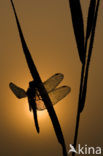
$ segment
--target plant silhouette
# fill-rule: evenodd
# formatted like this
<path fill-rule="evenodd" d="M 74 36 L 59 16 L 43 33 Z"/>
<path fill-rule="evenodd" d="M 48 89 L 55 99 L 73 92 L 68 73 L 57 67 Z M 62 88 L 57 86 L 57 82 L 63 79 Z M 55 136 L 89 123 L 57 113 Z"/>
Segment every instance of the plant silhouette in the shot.
<path fill-rule="evenodd" d="M 33 81 L 29 83 L 29 87 L 27 91 L 26 93 L 23 89 L 22 89 L 18 87 L 12 83 L 10 83 L 10 87 L 14 93 L 18 98 L 22 98 L 27 96 L 28 98 L 28 99 L 30 110 L 32 109 L 33 111 L 37 132 L 39 132 L 39 127 L 37 117 L 37 111 L 35 101 L 33 98 L 35 97 L 36 88 L 41 96 L 38 98 L 42 98 L 44 105 L 48 112 L 54 128 L 56 136 L 57 136 L 58 141 L 61 145 L 63 150 L 63 155 L 66 156 L 67 156 L 66 146 L 65 143 L 62 131 L 56 114 L 54 109 L 50 98 L 46 89 L 45 88 L 43 83 L 40 77 L 36 67 L 33 61 L 30 53 L 24 38 L 21 28 L 16 12 L 14 5 L 12 0 L 10 0 L 15 16 L 18 29 L 21 42 L 23 50 L 27 63 L 28 66 L 31 74 L 33 78 Z M 64 86 L 59 88 L 58 87 L 55 91 L 54 89 L 54 93 L 57 93 L 62 92 L 62 94 L 61 98 L 59 95 L 58 98 L 54 103 L 54 104 L 60 100 L 70 92 L 70 87 Z M 55 88 L 60 82 L 62 78 L 62 76 L 61 74 L 57 74 L 50 78 L 52 79 L 56 77 L 58 78 L 59 76 L 59 80 L 54 87 Z M 65 92 L 65 94 L 63 94 L 64 90 Z M 53 93 L 52 91 L 51 95 Z M 45 85 L 47 84 L 46 82 Z"/>
<path fill-rule="evenodd" d="M 87 25 L 86 32 L 86 37 L 84 37 L 84 25 L 80 0 L 69 0 L 70 7 L 72 19 L 73 27 L 76 40 L 79 54 L 80 60 L 82 64 L 81 74 L 80 87 L 78 103 L 78 108 L 76 121 L 76 125 L 75 132 L 74 141 L 73 145 L 76 150 L 76 148 L 78 133 L 79 126 L 80 120 L 80 116 L 83 111 L 85 104 L 86 97 L 87 91 L 87 86 L 88 76 L 90 64 L 92 53 L 94 40 L 95 34 L 96 25 L 97 21 L 98 11 L 100 3 L 100 0 L 90 0 L 90 5 L 88 11 Z M 72 153 L 72 156 L 75 156 L 75 153 Z M 87 45 L 89 45 L 89 47 L 87 50 Z"/>

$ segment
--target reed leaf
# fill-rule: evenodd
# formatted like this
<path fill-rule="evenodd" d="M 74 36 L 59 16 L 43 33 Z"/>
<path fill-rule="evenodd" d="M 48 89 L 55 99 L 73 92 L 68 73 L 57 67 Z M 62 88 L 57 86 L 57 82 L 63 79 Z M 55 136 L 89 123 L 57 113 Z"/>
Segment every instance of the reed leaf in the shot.
<path fill-rule="evenodd" d="M 101 0 L 98 0 L 97 4 L 96 9 L 95 15 L 93 23 L 92 32 L 90 42 L 88 56 L 86 69 L 86 73 L 84 78 L 84 82 L 82 94 L 82 98 L 81 99 L 79 111 L 82 112 L 84 108 L 85 104 L 86 95 L 87 91 L 87 86 L 88 76 L 90 63 L 91 59 L 93 46 L 95 34 L 96 24 L 97 22 L 98 12 L 100 1 Z"/>
<path fill-rule="evenodd" d="M 70 7 L 71 11 L 72 20 L 74 31 L 75 36 L 77 44 L 77 46 L 79 54 L 80 59 L 83 64 L 85 58 L 84 51 L 84 25 L 82 11 L 81 7 L 80 0 L 69 0 Z"/>
<path fill-rule="evenodd" d="M 91 0 L 90 3 L 89 9 L 88 12 L 87 27 L 86 34 L 87 39 L 88 39 L 91 33 L 92 28 L 93 24 L 94 17 L 95 13 L 96 4 L 96 0 Z"/>
<path fill-rule="evenodd" d="M 80 112 L 80 114 L 83 110 L 85 103 L 87 90 L 87 83 L 88 77 L 88 73 L 89 69 L 88 71 L 89 67 L 88 67 L 85 77 L 84 85 L 83 90 L 82 97 L 80 103 L 80 109 L 79 107 Z"/>
<path fill-rule="evenodd" d="M 42 82 L 38 72 L 31 56 L 30 52 L 28 48 L 22 32 L 21 26 L 20 25 L 19 20 L 17 16 L 13 1 L 11 0 L 10 0 L 15 16 L 18 29 L 20 38 L 21 39 L 21 43 L 23 48 L 24 55 L 25 55 L 28 66 L 33 79 L 35 80 L 33 81 L 36 81 L 38 89 L 39 92 L 44 102 L 45 106 L 46 107 L 50 118 L 55 132 L 57 138 L 59 143 L 61 144 L 63 151 L 63 156 L 67 156 L 67 154 L 65 142 L 61 127 L 59 123 L 59 121 L 56 114 L 50 99 L 48 94 Z"/>

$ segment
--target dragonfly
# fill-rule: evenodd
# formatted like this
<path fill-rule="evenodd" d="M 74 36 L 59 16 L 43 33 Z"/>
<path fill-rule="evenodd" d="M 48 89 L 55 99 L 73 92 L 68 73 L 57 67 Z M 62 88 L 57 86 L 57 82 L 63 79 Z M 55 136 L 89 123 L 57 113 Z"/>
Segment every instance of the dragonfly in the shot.
<path fill-rule="evenodd" d="M 61 127 L 60 126 L 59 121 L 56 114 L 54 109 L 53 104 L 55 104 L 59 101 L 64 97 L 65 97 L 70 90 L 70 87 L 64 86 L 57 88 L 56 88 L 63 78 L 63 75 L 61 74 L 56 74 L 43 83 L 31 55 L 23 35 L 19 20 L 18 19 L 15 7 L 14 8 L 14 4 L 12 0 L 10 0 L 15 17 L 18 30 L 22 46 L 25 58 L 31 75 L 33 79 L 33 81 L 29 82 L 29 87 L 26 92 L 24 89 L 23 89 L 15 85 L 15 84 L 11 82 L 9 85 L 14 94 L 19 98 L 22 98 L 27 97 L 28 99 L 29 105 L 29 109 L 32 110 L 33 110 L 34 118 L 35 123 L 38 134 L 39 132 L 39 128 L 37 116 L 37 110 L 42 110 L 47 109 L 49 115 L 53 125 L 55 133 L 57 137 L 58 141 L 61 145 L 63 150 L 63 155 L 66 156 L 67 156 L 67 154 L 65 142 Z"/>
<path fill-rule="evenodd" d="M 13 83 L 12 82 L 9 84 L 10 88 L 17 98 L 20 99 L 27 97 L 28 99 L 29 104 L 29 108 L 30 112 L 32 109 L 33 113 L 34 119 L 37 132 L 39 132 L 39 128 L 38 123 L 36 110 L 41 111 L 45 110 L 46 108 L 43 101 L 42 97 L 41 97 L 37 87 L 35 81 L 31 81 L 30 83 L 29 81 L 29 86 L 26 92 L 24 89 L 23 89 L 19 87 Z M 60 73 L 56 73 L 43 83 L 44 86 L 47 92 L 52 103 L 52 105 L 55 105 L 56 104 L 61 100 L 67 95 L 70 93 L 71 89 L 70 87 L 66 86 L 57 87 L 62 80 L 63 80 L 64 76 L 64 75 Z M 32 101 L 33 99 L 33 103 Z"/>

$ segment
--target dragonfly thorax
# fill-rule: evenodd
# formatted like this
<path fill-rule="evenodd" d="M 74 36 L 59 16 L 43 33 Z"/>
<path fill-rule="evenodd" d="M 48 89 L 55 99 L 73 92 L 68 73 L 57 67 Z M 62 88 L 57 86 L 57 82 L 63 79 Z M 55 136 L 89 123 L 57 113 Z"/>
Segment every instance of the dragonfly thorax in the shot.
<path fill-rule="evenodd" d="M 37 83 L 34 82 L 36 81 L 32 81 L 30 82 L 29 83 L 29 87 L 27 91 L 27 95 L 29 98 L 30 99 L 36 99 L 34 100 L 40 99 L 40 95 L 37 87 Z"/>
<path fill-rule="evenodd" d="M 28 95 L 29 99 L 31 99 L 35 98 L 36 94 L 36 88 L 34 89 L 28 88 L 27 93 L 27 97 Z"/>

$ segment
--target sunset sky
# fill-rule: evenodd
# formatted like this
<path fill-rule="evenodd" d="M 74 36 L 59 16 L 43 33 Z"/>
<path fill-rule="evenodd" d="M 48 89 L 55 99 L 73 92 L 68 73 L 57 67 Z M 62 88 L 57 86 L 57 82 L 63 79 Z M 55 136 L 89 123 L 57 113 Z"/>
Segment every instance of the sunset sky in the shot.
<path fill-rule="evenodd" d="M 13 0 L 18 15 L 25 38 L 37 68 L 42 79 L 44 81 L 54 74 L 59 72 L 64 74 L 64 79 L 60 85 L 66 85 L 71 87 L 71 93 L 61 101 L 54 107 L 61 125 L 68 151 L 69 149 L 69 144 L 73 142 L 78 102 L 79 87 L 80 83 L 81 65 L 78 55 L 72 24 L 70 11 L 68 3 L 68 0 L 56 0 L 52 1 L 46 0 L 41 1 L 33 0 Z M 20 100 L 16 98 L 9 88 L 9 83 L 13 82 L 17 85 L 27 90 L 28 84 L 32 79 L 27 66 L 20 41 L 13 11 L 9 0 L 7 1 L 1 0 L 0 3 L 0 70 L 0 156 L 53 156 L 62 156 L 62 150 L 60 145 L 58 144 L 51 121 L 46 110 L 38 113 L 38 117 L 40 128 L 40 134 L 38 135 L 35 129 L 32 113 L 29 110 L 27 99 Z M 88 146 L 103 146 L 103 63 L 103 5 L 102 0 L 101 1 L 99 12 L 94 45 L 89 74 L 87 96 L 85 108 L 81 116 L 78 142 L 82 145 L 88 144 Z M 84 21 L 86 28 L 87 12 L 89 0 L 82 0 L 82 5 Z"/>

